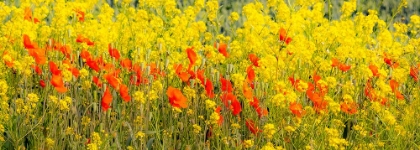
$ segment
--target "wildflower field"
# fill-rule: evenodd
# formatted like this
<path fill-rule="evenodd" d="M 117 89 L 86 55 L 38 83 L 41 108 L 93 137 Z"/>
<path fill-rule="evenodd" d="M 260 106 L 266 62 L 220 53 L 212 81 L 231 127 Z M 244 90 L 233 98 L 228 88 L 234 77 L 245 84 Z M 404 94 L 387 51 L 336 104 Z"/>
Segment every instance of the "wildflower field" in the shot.
<path fill-rule="evenodd" d="M 114 0 L 110 2 L 103 0 L 7 0 L 0 4 L 0 149 L 49 149 L 88 149 L 92 150 L 113 149 L 166 149 L 170 150 L 219 149 L 388 149 L 420 149 L 420 15 L 420 2 L 415 0 L 379 1 L 391 5 L 385 8 L 366 0 L 333 1 L 309 0 L 243 0 L 239 1 L 197 0 L 178 1 L 172 0 Z"/>

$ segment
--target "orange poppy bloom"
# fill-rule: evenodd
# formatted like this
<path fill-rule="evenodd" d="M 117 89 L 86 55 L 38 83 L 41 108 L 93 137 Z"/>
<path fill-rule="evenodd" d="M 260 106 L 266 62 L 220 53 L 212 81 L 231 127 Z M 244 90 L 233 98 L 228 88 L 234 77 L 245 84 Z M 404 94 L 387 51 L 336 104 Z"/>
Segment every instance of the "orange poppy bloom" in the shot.
<path fill-rule="evenodd" d="M 105 78 L 110 85 L 115 89 L 116 89 L 118 88 L 120 84 L 118 79 L 117 77 L 112 74 L 114 73 L 111 73 L 104 75 Z"/>
<path fill-rule="evenodd" d="M 372 64 L 371 65 L 370 63 L 369 68 L 371 71 L 373 75 L 374 76 L 379 77 L 378 67 Z"/>
<path fill-rule="evenodd" d="M 225 94 L 221 95 L 221 99 L 225 106 L 229 108 L 231 110 L 232 110 L 233 115 L 238 115 L 241 111 L 242 110 L 240 102 L 237 100 L 236 96 L 229 92 L 230 93 L 223 93 Z"/>
<path fill-rule="evenodd" d="M 357 111 L 357 107 L 358 107 L 356 103 L 354 102 L 350 103 L 350 104 L 343 102 L 341 104 L 341 109 L 344 113 L 351 114 L 355 114 Z"/>
<path fill-rule="evenodd" d="M 392 92 L 395 92 L 399 85 L 399 83 L 393 79 L 391 79 L 389 85 L 390 83 L 390 86 L 392 90 Z"/>
<path fill-rule="evenodd" d="M 119 88 L 120 95 L 125 102 L 128 102 L 132 99 L 131 98 L 128 92 L 129 92 L 129 90 L 127 86 L 123 84 L 121 84 Z"/>
<path fill-rule="evenodd" d="M 45 51 L 44 49 L 36 48 L 34 49 L 28 49 L 28 51 L 29 55 L 33 57 L 35 60 L 36 64 L 41 65 L 45 64 L 47 60 L 47 59 L 45 55 Z"/>
<path fill-rule="evenodd" d="M 226 57 L 230 56 L 229 55 L 227 51 L 227 44 L 223 43 L 220 43 L 218 49 L 218 51 Z"/>
<path fill-rule="evenodd" d="M 106 89 L 103 96 L 101 101 L 101 105 L 103 110 L 106 111 L 110 108 L 110 105 L 112 101 L 113 100 L 112 95 L 109 89 L 110 88 L 106 88 Z"/>
<path fill-rule="evenodd" d="M 80 57 L 85 60 L 87 60 L 91 58 L 91 56 L 89 52 L 85 49 L 83 49 L 80 54 Z"/>
<path fill-rule="evenodd" d="M 197 59 L 197 55 L 194 51 L 192 46 L 191 48 L 187 48 L 187 50 L 186 50 L 190 63 L 191 67 L 196 61 Z"/>
<path fill-rule="evenodd" d="M 95 84 L 97 87 L 101 87 L 102 85 L 102 83 L 98 77 L 94 76 L 93 76 L 92 80 Z"/>
<path fill-rule="evenodd" d="M 250 132 L 254 134 L 255 135 L 259 134 L 258 133 L 258 132 L 262 132 L 263 131 L 259 129 L 251 119 L 246 119 L 246 122 L 245 123 Z"/>
<path fill-rule="evenodd" d="M 335 67 L 337 67 L 341 64 L 339 60 L 336 58 L 332 58 L 332 65 L 330 66 Z"/>
<path fill-rule="evenodd" d="M 182 93 L 179 89 L 174 88 L 171 86 L 169 86 L 166 93 L 168 97 L 170 103 L 173 107 L 182 108 L 187 108 L 188 104 L 187 103 L 187 99 Z"/>
<path fill-rule="evenodd" d="M 299 118 L 301 118 L 306 112 L 307 111 L 303 110 L 303 106 L 300 104 L 296 102 L 291 102 L 289 108 L 290 111 Z"/>
<path fill-rule="evenodd" d="M 394 60 L 392 60 L 392 59 L 388 57 L 387 53 L 384 52 L 384 62 L 390 67 L 394 69 L 398 67 L 399 65 L 399 63 Z"/>
<path fill-rule="evenodd" d="M 268 114 L 268 110 L 266 109 L 262 109 L 259 104 L 259 101 L 257 97 L 255 97 L 254 96 L 253 101 L 250 102 L 250 105 L 254 108 L 257 113 L 259 117 L 260 118 L 264 116 L 267 116 Z"/>
<path fill-rule="evenodd" d="M 249 58 L 252 63 L 255 67 L 259 67 L 258 60 L 259 62 L 259 58 L 255 55 L 257 54 L 249 54 Z"/>
<path fill-rule="evenodd" d="M 61 70 L 59 70 L 57 65 L 52 61 L 49 62 L 49 66 L 50 72 L 54 75 L 61 75 Z"/>
<path fill-rule="evenodd" d="M 97 72 L 101 71 L 100 70 L 100 68 L 97 62 L 97 60 L 95 60 L 92 58 L 88 58 L 86 62 L 86 63 L 89 67 Z"/>
<path fill-rule="evenodd" d="M 127 69 L 130 70 L 132 66 L 132 63 L 130 59 L 126 58 L 126 59 L 121 60 L 121 65 L 122 67 Z"/>
<path fill-rule="evenodd" d="M 209 98 L 214 98 L 215 95 L 213 91 L 214 91 L 214 88 L 212 83 L 208 78 L 206 81 L 205 87 L 206 93 Z"/>
<path fill-rule="evenodd" d="M 35 65 L 32 65 L 32 67 L 34 70 L 38 75 L 42 75 L 42 70 L 39 66 Z"/>
<path fill-rule="evenodd" d="M 46 85 L 45 81 L 41 79 L 39 82 L 39 84 L 43 89 Z"/>
<path fill-rule="evenodd" d="M 55 88 L 57 91 L 61 93 L 65 93 L 67 90 L 67 89 L 64 85 L 64 83 L 62 79 L 62 76 L 61 75 L 57 75 L 53 74 L 51 79 L 51 83 Z"/>
<path fill-rule="evenodd" d="M 229 93 L 233 91 L 233 87 L 230 81 L 226 79 L 224 79 L 221 75 L 220 79 L 222 86 L 221 84 L 222 88 L 221 86 L 222 91 L 225 91 Z"/>
<path fill-rule="evenodd" d="M 84 22 L 85 17 L 85 13 L 84 12 L 79 10 L 75 10 L 76 14 L 76 18 L 77 17 L 79 22 Z"/>
<path fill-rule="evenodd" d="M 223 117 L 220 112 L 221 112 L 221 108 L 219 105 L 215 110 L 216 113 L 218 113 L 219 117 L 218 123 L 220 127 L 221 126 L 223 122 Z"/>
<path fill-rule="evenodd" d="M 108 49 L 110 56 L 116 58 L 114 59 L 119 59 L 120 58 L 120 54 L 118 50 L 116 48 L 112 48 L 110 43 L 109 45 L 108 43 Z"/>
<path fill-rule="evenodd" d="M 204 82 L 205 77 L 204 74 L 204 70 L 200 69 L 201 70 L 197 70 L 197 77 L 201 82 L 202 85 L 205 85 L 205 80 Z"/>
<path fill-rule="evenodd" d="M 252 99 L 253 95 L 252 89 L 249 87 L 248 87 L 247 83 L 244 82 L 243 85 L 243 93 L 245 98 L 248 99 Z"/>
<path fill-rule="evenodd" d="M 255 77 L 255 72 L 252 67 L 252 65 L 250 65 L 247 69 L 247 81 L 250 83 L 254 81 Z"/>
<path fill-rule="evenodd" d="M 350 65 L 346 65 L 341 63 L 339 66 L 339 69 L 344 72 L 346 72 L 351 69 L 351 66 Z"/>
<path fill-rule="evenodd" d="M 89 46 L 93 46 L 94 44 L 94 42 L 89 39 L 84 37 L 80 34 L 79 34 L 76 40 L 77 43 L 85 43 Z"/>
<path fill-rule="evenodd" d="M 23 40 L 25 48 L 28 49 L 33 49 L 38 48 L 37 44 L 36 43 L 32 43 L 28 35 L 24 34 L 23 36 Z"/>
<path fill-rule="evenodd" d="M 26 7 L 24 11 L 24 20 L 31 21 L 32 21 L 32 12 L 30 8 L 28 7 Z"/>
<path fill-rule="evenodd" d="M 291 38 L 287 36 L 287 32 L 284 28 L 280 28 L 279 33 L 279 37 L 280 41 L 282 41 L 286 43 L 287 44 L 288 44 L 293 40 Z"/>
<path fill-rule="evenodd" d="M 414 80 L 414 81 L 418 82 L 419 80 L 419 78 L 418 78 L 420 70 L 419 67 L 416 67 L 414 66 L 410 68 L 410 75 Z"/>

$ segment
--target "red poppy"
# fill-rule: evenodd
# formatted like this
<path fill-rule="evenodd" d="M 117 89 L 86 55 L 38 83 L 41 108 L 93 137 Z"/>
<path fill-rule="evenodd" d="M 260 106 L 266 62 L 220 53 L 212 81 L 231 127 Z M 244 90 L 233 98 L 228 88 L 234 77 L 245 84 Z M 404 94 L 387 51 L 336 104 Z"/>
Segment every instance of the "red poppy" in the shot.
<path fill-rule="evenodd" d="M 390 82 L 390 86 L 392 90 L 392 92 L 395 92 L 399 85 L 399 83 L 393 79 L 391 79 Z"/>
<path fill-rule="evenodd" d="M 110 56 L 116 58 L 114 59 L 119 59 L 120 58 L 120 54 L 118 50 L 116 48 L 112 48 L 110 43 L 109 45 L 108 43 L 108 49 Z"/>
<path fill-rule="evenodd" d="M 226 57 L 230 56 L 229 55 L 227 51 L 227 44 L 223 43 L 219 43 L 218 51 Z"/>
<path fill-rule="evenodd" d="M 83 49 L 80 54 L 80 57 L 85 60 L 87 60 L 91 58 L 91 56 L 89 52 L 85 49 Z"/>
<path fill-rule="evenodd" d="M 253 95 L 252 89 L 249 87 L 248 87 L 247 83 L 244 82 L 243 85 L 243 93 L 245 98 L 248 99 L 252 99 Z"/>
<path fill-rule="evenodd" d="M 340 70 L 344 72 L 346 72 L 351 69 L 351 66 L 350 65 L 340 64 L 339 67 Z"/>
<path fill-rule="evenodd" d="M 92 80 L 95 84 L 97 87 L 101 87 L 102 86 L 102 82 L 100 80 L 97 76 L 93 76 Z"/>
<path fill-rule="evenodd" d="M 374 76 L 379 77 L 378 67 L 372 64 L 371 65 L 370 63 L 369 68 L 371 71 L 373 75 Z"/>
<path fill-rule="evenodd" d="M 258 133 L 258 132 L 262 132 L 263 131 L 259 129 L 252 120 L 248 119 L 247 118 L 245 123 L 247 127 L 249 130 L 250 131 L 255 135 L 259 134 Z"/>
<path fill-rule="evenodd" d="M 92 58 L 88 58 L 86 62 L 86 63 L 89 67 L 97 72 L 101 71 L 100 70 L 100 67 L 97 62 L 97 60 L 95 60 Z"/>
<path fill-rule="evenodd" d="M 34 49 L 27 49 L 30 56 L 32 56 L 35 60 L 36 64 L 41 65 L 45 64 L 47 60 L 45 54 L 45 49 L 36 48 Z"/>
<path fill-rule="evenodd" d="M 127 86 L 123 84 L 121 84 L 119 88 L 120 95 L 125 102 L 128 102 L 132 99 L 131 98 L 128 92 L 129 92 L 129 90 Z"/>
<path fill-rule="evenodd" d="M 194 51 L 192 46 L 191 48 L 187 48 L 187 50 L 186 50 L 190 63 L 191 67 L 196 61 L 197 59 L 197 55 Z"/>
<path fill-rule="evenodd" d="M 289 36 L 288 38 L 287 32 L 284 28 L 280 28 L 279 33 L 279 37 L 280 41 L 282 41 L 286 43 L 287 44 L 289 44 L 292 40 Z"/>
<path fill-rule="evenodd" d="M 43 89 L 46 85 L 45 81 L 41 79 L 39 82 L 39 84 Z"/>
<path fill-rule="evenodd" d="M 59 70 L 57 65 L 52 61 L 49 62 L 49 66 L 50 72 L 54 75 L 61 75 L 61 70 Z"/>
<path fill-rule="evenodd" d="M 330 66 L 335 67 L 337 67 L 341 64 L 339 60 L 336 58 L 332 58 L 332 65 Z"/>
<path fill-rule="evenodd" d="M 255 67 L 259 67 L 259 63 L 258 65 L 259 58 L 254 54 L 249 54 L 249 58 L 252 63 Z"/>
<path fill-rule="evenodd" d="M 37 44 L 36 43 L 32 43 L 28 35 L 24 34 L 23 36 L 23 40 L 25 48 L 28 49 L 33 49 L 38 48 Z"/>
<path fill-rule="evenodd" d="M 250 83 L 254 81 L 255 77 L 255 73 L 252 67 L 252 65 L 250 65 L 247 69 L 247 81 Z"/>
<path fill-rule="evenodd" d="M 85 17 L 85 13 L 84 12 L 79 10 L 75 10 L 76 14 L 76 18 L 77 17 L 79 22 L 84 22 Z"/>
<path fill-rule="evenodd" d="M 303 115 L 306 113 L 305 109 L 304 111 L 302 105 L 296 102 L 291 102 L 289 108 L 290 111 L 299 118 L 303 117 L 301 116 Z"/>
<path fill-rule="evenodd" d="M 233 91 L 233 87 L 230 81 L 226 79 L 225 79 L 222 77 L 220 77 L 220 79 L 222 86 L 221 84 L 222 91 L 224 91 L 229 92 L 229 93 Z"/>
<path fill-rule="evenodd" d="M 126 59 L 121 60 L 121 65 L 122 67 L 127 69 L 130 70 L 132 66 L 132 63 L 130 59 L 126 58 Z"/>
<path fill-rule="evenodd" d="M 65 93 L 67 90 L 67 89 L 64 85 L 64 83 L 62 79 L 62 76 L 61 75 L 57 75 L 53 74 L 51 79 L 51 83 L 55 88 L 57 91 L 61 93 Z"/>
<path fill-rule="evenodd" d="M 187 108 L 188 104 L 187 103 L 187 99 L 182 93 L 179 89 L 174 88 L 171 86 L 169 86 L 166 93 L 168 97 L 170 103 L 173 107 L 182 108 Z"/>
<path fill-rule="evenodd" d="M 206 81 L 205 87 L 206 93 L 209 98 L 214 98 L 215 94 L 214 93 L 214 88 L 212 83 L 208 78 Z"/>
<path fill-rule="evenodd" d="M 410 68 L 410 75 L 414 80 L 414 81 L 418 82 L 419 80 L 419 74 L 420 70 L 419 67 L 416 67 L 414 66 Z"/>
<path fill-rule="evenodd" d="M 116 89 L 118 88 L 120 84 L 118 79 L 113 73 L 109 73 L 109 74 L 104 75 L 105 78 L 110 85 L 115 89 Z"/>
<path fill-rule="evenodd" d="M 267 116 L 268 114 L 268 110 L 266 109 L 261 108 L 259 104 L 259 101 L 257 97 L 255 97 L 254 96 L 253 101 L 250 102 L 250 104 L 254 109 L 257 113 L 259 117 L 260 118 L 264 116 Z"/>
<path fill-rule="evenodd" d="M 225 106 L 232 110 L 233 115 L 238 115 L 241 111 L 242 110 L 240 102 L 237 100 L 236 96 L 229 92 L 230 93 L 223 93 L 225 94 L 221 95 L 221 99 Z"/>
<path fill-rule="evenodd" d="M 110 88 L 106 88 L 106 89 L 103 96 L 101 101 L 101 105 L 103 110 L 106 111 L 110 108 L 110 105 L 112 101 L 113 100 L 112 95 L 110 91 Z"/>
<path fill-rule="evenodd" d="M 357 111 L 357 107 L 358 107 L 356 103 L 355 102 L 349 103 L 342 102 L 341 105 L 341 109 L 344 113 L 351 114 L 355 114 Z"/>
<path fill-rule="evenodd" d="M 204 70 L 200 69 L 198 70 L 197 71 L 197 77 L 201 82 L 202 85 L 205 85 L 205 83 L 204 79 L 205 81 Z"/>
<path fill-rule="evenodd" d="M 215 110 L 216 113 L 218 113 L 219 117 L 218 123 L 220 127 L 221 126 L 223 122 L 223 117 L 220 112 L 221 112 L 221 108 L 219 105 Z"/>

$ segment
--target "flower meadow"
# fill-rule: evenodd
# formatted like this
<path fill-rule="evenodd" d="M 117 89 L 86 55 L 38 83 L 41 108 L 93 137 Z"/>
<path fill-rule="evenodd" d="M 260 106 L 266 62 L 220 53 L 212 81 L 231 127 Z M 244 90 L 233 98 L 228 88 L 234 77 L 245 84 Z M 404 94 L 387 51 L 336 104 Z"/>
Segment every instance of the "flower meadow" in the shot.
<path fill-rule="evenodd" d="M 103 0 L 55 0 L 29 0 L 0 2 L 0 98 L 0 149 L 129 149 L 265 149 L 420 149 L 420 82 L 420 16 L 414 14 L 401 21 L 394 18 L 411 3 L 401 0 L 388 19 L 379 19 L 377 10 L 360 8 L 356 0 L 344 1 L 338 12 L 338 18 L 328 17 L 333 7 L 329 1 L 311 0 L 284 1 L 280 0 L 254 1 L 239 5 L 225 5 L 227 1 L 209 0 L 185 1 L 165 0 L 115 1 L 108 3 Z M 227 6 L 236 8 L 225 10 Z"/>

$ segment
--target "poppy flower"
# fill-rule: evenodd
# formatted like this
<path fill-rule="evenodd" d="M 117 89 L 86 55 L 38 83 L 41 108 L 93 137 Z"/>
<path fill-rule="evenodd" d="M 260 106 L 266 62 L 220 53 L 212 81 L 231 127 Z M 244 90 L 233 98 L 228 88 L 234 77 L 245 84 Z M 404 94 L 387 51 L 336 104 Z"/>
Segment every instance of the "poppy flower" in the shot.
<path fill-rule="evenodd" d="M 259 67 L 258 60 L 259 62 L 259 58 L 255 55 L 257 54 L 249 54 L 249 58 L 252 63 L 255 67 Z"/>
<path fill-rule="evenodd" d="M 259 134 L 258 133 L 258 132 L 262 132 L 263 131 L 259 129 L 251 119 L 246 119 L 245 123 L 250 132 L 254 134 L 255 135 Z"/>
<path fill-rule="evenodd" d="M 64 85 L 64 83 L 61 75 L 57 75 L 53 74 L 51 79 L 51 83 L 59 93 L 64 93 L 68 90 L 67 89 Z"/>
<path fill-rule="evenodd" d="M 100 80 L 97 76 L 93 76 L 92 80 L 95 84 L 97 87 L 101 87 L 102 86 L 102 82 Z"/>
<path fill-rule="evenodd" d="M 255 72 L 252 67 L 252 65 L 250 65 L 247 69 L 247 81 L 250 83 L 254 81 L 255 77 Z"/>
<path fill-rule="evenodd" d="M 77 78 L 80 74 L 79 70 L 75 67 L 71 67 L 67 70 L 71 71 L 73 76 Z"/>
<path fill-rule="evenodd" d="M 350 65 L 340 64 L 339 67 L 340 70 L 344 72 L 346 72 L 351 69 L 351 66 Z"/>
<path fill-rule="evenodd" d="M 32 56 L 35 60 L 36 64 L 41 65 L 45 64 L 47 60 L 46 56 L 45 55 L 45 49 L 36 48 L 34 49 L 27 49 L 30 56 Z"/>
<path fill-rule="evenodd" d="M 119 88 L 120 95 L 125 102 L 129 102 L 131 99 L 131 98 L 128 92 L 129 92 L 128 87 L 126 85 L 122 84 L 121 84 Z"/>
<path fill-rule="evenodd" d="M 118 78 L 114 75 L 112 74 L 114 73 L 111 73 L 104 75 L 105 78 L 110 85 L 115 89 L 116 89 L 118 88 L 120 84 Z"/>
<path fill-rule="evenodd" d="M 398 67 L 399 65 L 399 63 L 394 60 L 393 60 L 389 57 L 387 53 L 384 52 L 384 62 L 390 67 L 394 69 Z"/>
<path fill-rule="evenodd" d="M 399 85 L 399 83 L 393 79 L 391 79 L 389 85 L 390 83 L 390 86 L 392 90 L 392 92 L 395 92 Z"/>
<path fill-rule="evenodd" d="M 26 34 L 24 34 L 23 37 L 24 47 L 27 49 L 33 49 L 38 48 L 37 44 L 36 43 L 32 43 L 28 35 Z"/>
<path fill-rule="evenodd" d="M 46 84 L 44 80 L 41 79 L 39 82 L 39 85 L 43 88 L 45 88 Z"/>
<path fill-rule="evenodd" d="M 110 43 L 109 45 L 108 43 L 108 49 L 110 56 L 116 58 L 114 59 L 119 59 L 120 58 L 120 54 L 118 50 L 116 48 L 112 48 Z"/>
<path fill-rule="evenodd" d="M 79 10 L 75 10 L 76 14 L 76 18 L 77 17 L 79 22 L 84 22 L 85 17 L 85 13 L 84 12 Z"/>
<path fill-rule="evenodd" d="M 85 43 L 89 46 L 93 46 L 94 44 L 94 42 L 87 38 L 86 38 L 80 34 L 78 34 L 76 41 L 78 43 Z"/>
<path fill-rule="evenodd" d="M 218 51 L 222 54 L 224 55 L 222 56 L 228 57 L 229 55 L 227 51 L 227 44 L 223 43 L 219 43 Z"/>
<path fill-rule="evenodd" d="M 197 77 L 201 82 L 202 85 L 205 85 L 205 81 L 204 80 L 205 78 L 204 74 L 204 70 L 200 69 L 198 70 L 197 71 Z"/>
<path fill-rule="evenodd" d="M 335 67 L 337 67 L 341 64 L 339 60 L 336 58 L 332 58 L 332 65 L 330 66 Z"/>
<path fill-rule="evenodd" d="M 220 112 L 221 112 L 221 108 L 222 109 L 219 105 L 215 110 L 215 111 L 219 116 L 218 125 L 221 126 L 223 122 L 223 117 Z"/>
<path fill-rule="evenodd" d="M 215 95 L 213 91 L 214 91 L 214 88 L 212 83 L 208 78 L 206 81 L 205 87 L 206 93 L 209 98 L 214 98 Z"/>
<path fill-rule="evenodd" d="M 291 102 L 289 108 L 290 111 L 299 118 L 301 118 L 306 112 L 307 111 L 303 110 L 303 106 L 300 104 L 296 102 Z"/>
<path fill-rule="evenodd" d="M 171 86 L 169 86 L 166 93 L 168 97 L 170 103 L 173 107 L 182 108 L 187 108 L 188 104 L 187 103 L 187 99 L 182 93 L 179 89 L 174 88 Z"/>
<path fill-rule="evenodd" d="M 34 70 L 38 75 L 42 75 L 42 69 L 37 65 L 32 65 L 32 67 Z"/>
<path fill-rule="evenodd" d="M 24 11 L 24 20 L 31 21 L 32 21 L 32 12 L 30 8 L 28 7 L 26 7 Z"/>
<path fill-rule="evenodd" d="M 280 41 L 282 41 L 286 43 L 287 44 L 289 44 L 292 40 L 289 36 L 288 38 L 287 32 L 284 28 L 280 28 L 279 33 L 279 37 Z"/>
<path fill-rule="evenodd" d="M 419 78 L 418 78 L 420 70 L 419 67 L 416 67 L 414 66 L 410 68 L 410 75 L 414 80 L 414 81 L 418 82 L 419 80 Z"/>
<path fill-rule="evenodd" d="M 130 59 L 126 58 L 126 59 L 121 60 L 121 67 L 125 68 L 129 70 L 131 69 L 132 65 L 132 63 Z"/>
<path fill-rule="evenodd" d="M 61 70 L 59 70 L 57 65 L 52 61 L 49 62 L 49 66 L 50 72 L 54 75 L 61 75 Z"/>
<path fill-rule="evenodd" d="M 9 51 L 4 51 L 2 55 L 2 57 L 4 61 L 4 63 L 5 63 L 7 67 L 12 68 L 14 63 L 13 61 L 13 57 L 12 59 L 11 57 L 8 52 Z M 7 57 L 11 59 L 5 59 L 6 57 L 4 56 L 9 56 Z"/>
<path fill-rule="evenodd" d="M 243 94 L 246 99 L 252 99 L 253 95 L 252 89 L 249 87 L 248 87 L 247 83 L 243 83 Z"/>
<path fill-rule="evenodd" d="M 242 110 L 241 104 L 240 103 L 237 99 L 236 96 L 231 93 L 223 93 L 225 94 L 221 95 L 221 99 L 225 106 L 229 108 L 231 110 L 232 110 L 233 115 L 235 115 L 235 116 L 239 114 Z"/>
<path fill-rule="evenodd" d="M 260 118 L 264 116 L 268 115 L 268 110 L 266 109 L 262 109 L 259 104 L 259 101 L 257 97 L 255 97 L 254 96 L 253 101 L 250 102 L 250 104 L 254 109 L 257 113 L 259 117 Z"/>
<path fill-rule="evenodd" d="M 357 111 L 357 104 L 354 102 L 350 103 L 342 102 L 340 105 L 341 109 L 344 113 L 351 114 L 355 114 Z"/>
<path fill-rule="evenodd" d="M 374 76 L 379 77 L 378 67 L 372 64 L 371 65 L 370 63 L 369 68 L 371 71 L 373 75 Z"/>
<path fill-rule="evenodd" d="M 190 65 L 192 65 L 196 62 L 197 58 L 197 55 L 194 51 L 192 46 L 191 48 L 187 48 L 187 50 L 186 50 L 190 63 Z"/>
<path fill-rule="evenodd" d="M 97 62 L 97 61 L 92 58 L 88 58 L 86 62 L 86 63 L 89 67 L 97 72 L 101 71 L 100 70 L 100 68 Z"/>
<path fill-rule="evenodd" d="M 229 92 L 229 93 L 233 91 L 233 87 L 230 81 L 226 79 L 225 79 L 222 77 L 220 77 L 220 79 L 222 86 L 221 84 L 222 91 L 224 91 Z"/>
<path fill-rule="evenodd" d="M 110 88 L 106 88 L 106 89 L 103 96 L 101 101 L 101 105 L 103 110 L 106 111 L 110 108 L 110 105 L 112 101 L 113 100 L 112 95 L 110 91 Z"/>
<path fill-rule="evenodd" d="M 89 52 L 85 49 L 83 49 L 80 54 L 80 57 L 85 60 L 87 60 L 91 58 L 91 56 Z"/>

